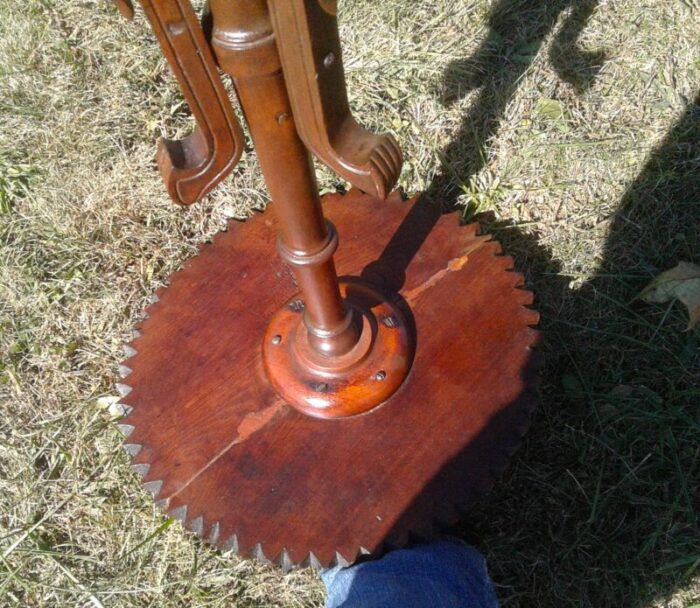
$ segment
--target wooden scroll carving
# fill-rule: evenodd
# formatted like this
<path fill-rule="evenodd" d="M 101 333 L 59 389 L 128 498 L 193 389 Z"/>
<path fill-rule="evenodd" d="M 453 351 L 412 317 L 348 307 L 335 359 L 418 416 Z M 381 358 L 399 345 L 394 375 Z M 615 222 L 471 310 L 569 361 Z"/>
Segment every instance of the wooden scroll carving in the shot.
<path fill-rule="evenodd" d="M 287 87 L 299 135 L 309 149 L 323 162 L 357 188 L 384 200 L 397 181 L 402 165 L 402 156 L 399 146 L 390 134 L 374 135 L 359 125 L 352 116 L 348 104 L 336 17 L 336 0 L 273 0 L 268 4 Z"/>
<path fill-rule="evenodd" d="M 148 19 L 197 123 L 194 133 L 182 140 L 161 139 L 158 143 L 157 162 L 170 196 L 177 204 L 188 205 L 199 200 L 228 175 L 240 158 L 244 142 L 241 128 L 234 114 L 226 91 L 219 76 L 214 58 L 189 0 L 140 0 Z M 116 0 L 118 8 L 127 17 L 134 15 L 130 0 Z"/>

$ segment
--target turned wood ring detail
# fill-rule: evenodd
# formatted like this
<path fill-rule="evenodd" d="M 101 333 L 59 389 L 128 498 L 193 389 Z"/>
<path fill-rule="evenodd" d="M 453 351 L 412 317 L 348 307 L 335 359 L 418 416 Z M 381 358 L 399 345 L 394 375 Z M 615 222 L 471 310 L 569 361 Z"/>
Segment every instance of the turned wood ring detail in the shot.
<path fill-rule="evenodd" d="M 335 227 L 331 221 L 325 218 L 325 223 L 328 235 L 326 240 L 322 247 L 316 252 L 310 253 L 292 250 L 285 244 L 281 233 L 277 239 L 277 249 L 280 256 L 286 263 L 295 266 L 309 266 L 318 265 L 330 260 L 337 249 L 338 245 L 338 235 Z"/>

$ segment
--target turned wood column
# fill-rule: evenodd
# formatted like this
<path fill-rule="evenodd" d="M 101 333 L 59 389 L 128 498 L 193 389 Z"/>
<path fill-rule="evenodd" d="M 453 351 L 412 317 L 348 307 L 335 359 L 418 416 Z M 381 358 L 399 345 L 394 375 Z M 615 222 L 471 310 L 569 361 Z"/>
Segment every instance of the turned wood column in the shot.
<path fill-rule="evenodd" d="M 311 156 L 297 134 L 265 0 L 210 0 L 212 22 L 211 43 L 221 69 L 232 77 L 251 135 L 280 226 L 278 253 L 293 269 L 301 290 L 305 308 L 305 321 L 312 347 L 320 354 L 326 356 L 340 356 L 350 351 L 358 342 L 360 330 L 351 310 L 346 307 L 340 295 L 333 257 L 339 241 L 334 226 L 323 217 Z"/>

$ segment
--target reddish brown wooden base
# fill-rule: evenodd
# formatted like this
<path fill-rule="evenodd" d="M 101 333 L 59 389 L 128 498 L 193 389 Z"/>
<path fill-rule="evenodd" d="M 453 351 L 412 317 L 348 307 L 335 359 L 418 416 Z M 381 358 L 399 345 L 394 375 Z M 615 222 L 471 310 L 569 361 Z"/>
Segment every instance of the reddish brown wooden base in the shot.
<path fill-rule="evenodd" d="M 369 285 L 358 279 L 341 282 L 341 294 L 361 327 L 359 343 L 343 357 L 327 358 L 319 355 L 309 342 L 303 318 L 303 298 L 296 295 L 274 315 L 263 340 L 263 363 L 268 378 L 278 394 L 289 404 L 305 414 L 321 418 L 332 418 L 357 415 L 384 403 L 401 385 L 409 372 L 414 352 L 415 339 L 399 307 Z"/>
<path fill-rule="evenodd" d="M 359 416 L 325 420 L 305 415 L 284 403 L 269 382 L 263 363 L 263 337 L 274 314 L 298 291 L 291 274 L 274 254 L 276 229 L 272 214 L 259 215 L 244 223 L 233 222 L 176 275 L 151 308 L 125 364 L 124 403 L 133 408 L 122 426 L 134 465 L 162 508 L 212 543 L 245 555 L 275 561 L 286 567 L 305 562 L 316 566 L 355 561 L 357 555 L 431 536 L 435 522 L 449 523 L 491 486 L 525 431 L 534 405 L 538 358 L 534 352 L 536 313 L 529 309 L 531 293 L 519 289 L 523 277 L 510 271 L 513 260 L 501 255 L 498 243 L 478 234 L 476 225 L 460 226 L 456 215 L 440 215 L 433 207 L 393 195 L 386 202 L 354 192 L 324 197 L 324 211 L 341 235 L 335 261 L 340 275 L 356 277 L 391 299 L 417 340 L 412 368 L 402 386 L 381 406 Z"/>

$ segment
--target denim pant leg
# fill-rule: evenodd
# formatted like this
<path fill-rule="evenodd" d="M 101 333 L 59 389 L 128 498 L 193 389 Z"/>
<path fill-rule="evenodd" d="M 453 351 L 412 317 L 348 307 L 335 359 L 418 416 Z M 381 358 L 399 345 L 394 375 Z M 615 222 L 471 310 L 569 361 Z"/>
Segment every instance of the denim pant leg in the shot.
<path fill-rule="evenodd" d="M 337 567 L 323 571 L 321 576 L 328 592 L 325 608 L 498 608 L 498 603 L 483 556 L 473 548 L 456 539 L 446 539 L 408 549 L 390 552 L 379 560 L 364 562 L 348 568 Z"/>

